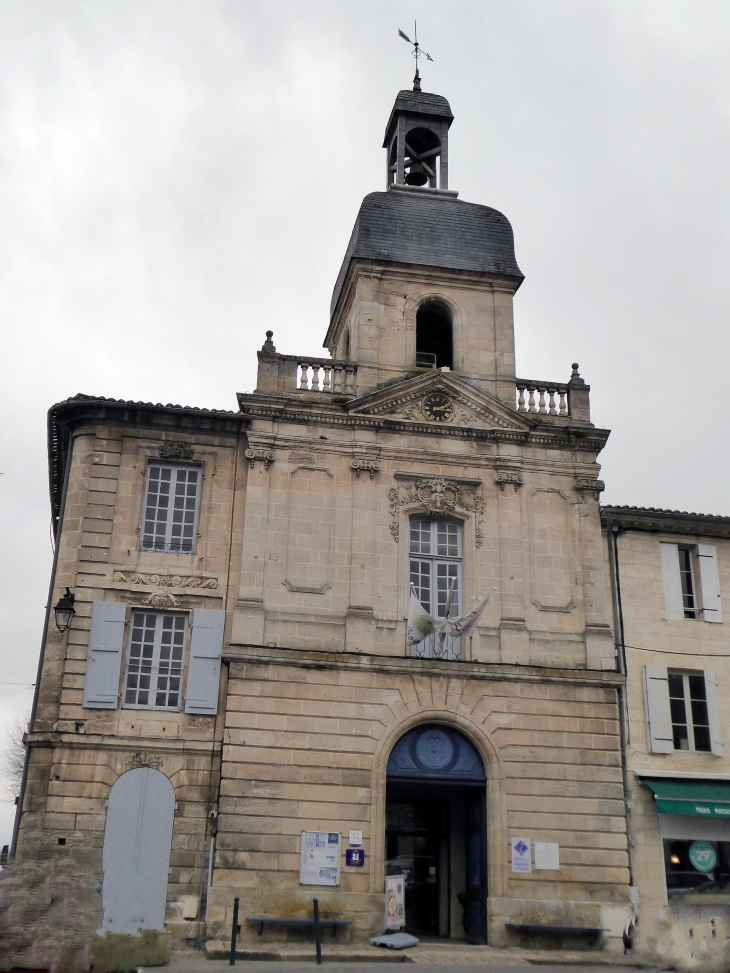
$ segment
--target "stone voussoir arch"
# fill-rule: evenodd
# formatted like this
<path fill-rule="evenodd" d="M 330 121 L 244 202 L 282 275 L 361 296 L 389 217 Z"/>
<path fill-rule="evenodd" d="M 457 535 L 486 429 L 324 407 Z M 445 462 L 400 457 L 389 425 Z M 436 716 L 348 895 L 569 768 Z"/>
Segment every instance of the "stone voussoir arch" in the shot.
<path fill-rule="evenodd" d="M 439 724 L 462 733 L 475 747 L 483 762 L 487 779 L 487 862 L 490 896 L 503 896 L 506 885 L 506 869 L 501 852 L 507 840 L 506 817 L 506 796 L 504 790 L 504 770 L 500 753 L 484 726 L 460 714 L 444 708 L 424 707 L 405 716 L 391 725 L 379 740 L 373 758 L 371 785 L 371 854 L 370 893 L 381 893 L 384 878 L 386 793 L 387 765 L 392 750 L 399 739 L 412 729 L 423 724 Z"/>

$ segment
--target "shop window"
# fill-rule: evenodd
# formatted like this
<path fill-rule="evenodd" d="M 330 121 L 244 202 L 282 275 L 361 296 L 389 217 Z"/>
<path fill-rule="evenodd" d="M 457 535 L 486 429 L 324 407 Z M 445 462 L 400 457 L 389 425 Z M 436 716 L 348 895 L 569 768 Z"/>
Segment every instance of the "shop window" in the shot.
<path fill-rule="evenodd" d="M 435 369 L 443 367 L 453 368 L 452 326 L 451 317 L 446 307 L 438 302 L 428 302 L 419 307 L 416 319 L 416 364 L 418 368 L 428 368 Z"/>
<path fill-rule="evenodd" d="M 178 553 L 192 553 L 194 549 L 201 476 L 200 468 L 157 463 L 150 463 L 147 470 L 144 509 L 140 546 L 143 551 Z"/>
<path fill-rule="evenodd" d="M 661 667 L 645 666 L 644 671 L 644 686 L 649 748 L 653 753 L 672 753 L 676 751 L 710 752 L 721 756 L 723 752 L 716 681 L 714 671 L 706 670 L 682 672 Z"/>
<path fill-rule="evenodd" d="M 724 887 L 730 883 L 730 842 L 698 840 L 685 840 L 663 839 L 667 889 L 669 893 L 703 888 L 707 889 Z"/>
<path fill-rule="evenodd" d="M 660 543 L 660 551 L 666 615 L 667 619 L 701 620 L 712 623 L 722 623 L 722 610 L 717 548 L 709 544 L 683 545 L 671 543 Z"/>

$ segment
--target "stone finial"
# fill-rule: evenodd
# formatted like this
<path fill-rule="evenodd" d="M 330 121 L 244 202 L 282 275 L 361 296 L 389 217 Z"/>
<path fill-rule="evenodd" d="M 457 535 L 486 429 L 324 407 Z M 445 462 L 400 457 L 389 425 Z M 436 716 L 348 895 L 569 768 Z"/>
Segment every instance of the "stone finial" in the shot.
<path fill-rule="evenodd" d="M 276 348 L 272 341 L 273 335 L 273 331 L 267 329 L 266 334 L 266 340 L 263 345 L 261 351 L 267 353 L 276 353 Z"/>
<path fill-rule="evenodd" d="M 583 387 L 587 385 L 579 373 L 579 364 L 575 362 L 572 365 L 572 371 L 568 385 L 575 387 Z"/>

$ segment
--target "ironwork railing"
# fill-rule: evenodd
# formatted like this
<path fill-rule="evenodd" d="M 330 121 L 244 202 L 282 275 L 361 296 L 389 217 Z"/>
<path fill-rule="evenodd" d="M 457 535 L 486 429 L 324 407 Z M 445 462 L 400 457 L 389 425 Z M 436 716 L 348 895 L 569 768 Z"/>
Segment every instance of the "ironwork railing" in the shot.
<path fill-rule="evenodd" d="M 452 636 L 443 634 L 433 633 L 419 643 L 411 646 L 409 656 L 417 658 L 457 661 L 462 659 L 462 640 L 460 636 Z"/>

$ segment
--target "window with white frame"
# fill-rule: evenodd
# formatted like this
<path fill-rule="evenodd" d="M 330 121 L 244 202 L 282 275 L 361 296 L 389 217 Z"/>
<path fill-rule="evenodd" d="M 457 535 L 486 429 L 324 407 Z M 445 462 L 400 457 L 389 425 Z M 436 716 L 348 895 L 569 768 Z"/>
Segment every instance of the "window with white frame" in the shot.
<path fill-rule="evenodd" d="M 149 463 L 147 473 L 143 519 L 140 546 L 143 551 L 179 553 L 190 553 L 194 552 L 201 477 L 201 471 L 199 467 L 157 463 Z"/>
<path fill-rule="evenodd" d="M 711 751 L 709 719 L 706 693 L 705 678 L 703 672 L 676 672 L 668 671 L 668 686 L 674 750 Z"/>
<path fill-rule="evenodd" d="M 695 593 L 696 586 L 694 578 L 692 549 L 684 546 L 678 546 L 677 550 L 678 554 L 684 616 L 686 618 L 695 619 L 697 616 Z"/>
<path fill-rule="evenodd" d="M 154 709 L 180 709 L 181 690 L 185 653 L 187 626 L 187 615 L 182 613 L 134 610 L 132 614 L 124 686 L 124 706 Z"/>
<path fill-rule="evenodd" d="M 654 753 L 673 753 L 677 751 L 708 752 L 718 755 L 723 755 L 723 749 L 718 700 L 718 689 L 714 672 L 710 670 L 679 671 L 657 666 L 644 666 L 643 673 L 649 750 Z"/>
<path fill-rule="evenodd" d="M 458 616 L 460 603 L 462 550 L 461 545 L 461 525 L 452 521 L 439 519 L 411 518 L 410 523 L 410 583 L 414 585 L 418 599 L 429 614 L 437 618 L 445 617 L 449 589 L 453 582 L 450 616 Z"/>
<path fill-rule="evenodd" d="M 723 623 L 717 548 L 713 545 L 699 544 L 681 544 L 661 542 L 660 549 L 666 615 L 667 619 L 703 620 L 712 623 Z"/>

